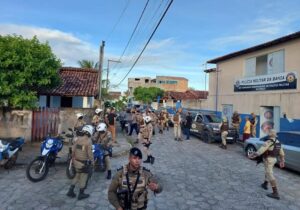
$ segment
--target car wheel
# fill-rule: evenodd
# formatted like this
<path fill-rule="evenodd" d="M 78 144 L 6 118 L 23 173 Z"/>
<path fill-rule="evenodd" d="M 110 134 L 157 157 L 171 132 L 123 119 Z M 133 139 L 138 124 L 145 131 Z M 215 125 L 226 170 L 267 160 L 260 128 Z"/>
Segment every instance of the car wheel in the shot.
<path fill-rule="evenodd" d="M 249 159 L 250 155 L 251 155 L 257 151 L 255 147 L 252 145 L 248 145 L 246 149 L 246 155 Z"/>
<path fill-rule="evenodd" d="M 210 142 L 211 144 L 213 140 L 212 139 L 211 134 L 210 136 L 209 132 L 205 131 L 207 132 L 204 132 L 203 137 L 203 141 L 210 144 Z"/>

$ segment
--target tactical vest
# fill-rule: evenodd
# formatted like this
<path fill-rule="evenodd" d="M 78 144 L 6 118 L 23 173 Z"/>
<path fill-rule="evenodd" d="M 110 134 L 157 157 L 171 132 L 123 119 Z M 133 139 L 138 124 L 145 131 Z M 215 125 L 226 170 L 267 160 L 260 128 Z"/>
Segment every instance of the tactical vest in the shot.
<path fill-rule="evenodd" d="M 179 121 L 179 114 L 175 114 L 173 120 L 174 122 L 178 123 Z"/>
<path fill-rule="evenodd" d="M 240 121 L 240 119 L 238 115 L 233 115 L 232 119 L 232 123 L 239 123 Z"/>
<path fill-rule="evenodd" d="M 229 129 L 229 126 L 227 122 L 223 122 L 221 128 L 221 132 L 226 131 L 230 130 Z"/>
<path fill-rule="evenodd" d="M 146 182 L 146 178 L 143 171 L 143 170 L 142 166 L 139 171 L 140 176 L 139 177 L 138 183 L 136 183 L 137 179 L 137 175 L 135 174 L 130 176 L 128 172 L 127 165 L 126 165 L 124 166 L 123 167 L 123 171 L 121 179 L 121 190 L 131 190 L 131 192 L 134 190 L 132 197 L 131 204 L 131 210 L 134 210 L 143 208 L 147 207 L 148 198 L 147 194 L 148 194 L 146 187 L 147 183 Z M 128 186 L 127 182 L 127 175 L 128 173 L 129 184 Z M 122 201 L 120 201 L 123 207 L 124 207 L 124 201 L 120 200 Z M 136 186 L 135 190 L 134 191 L 135 184 Z"/>
<path fill-rule="evenodd" d="M 276 140 L 275 140 L 276 142 L 271 145 L 274 145 L 273 150 L 270 150 L 266 151 L 266 156 L 277 157 L 278 157 L 282 146 L 280 142 Z"/>

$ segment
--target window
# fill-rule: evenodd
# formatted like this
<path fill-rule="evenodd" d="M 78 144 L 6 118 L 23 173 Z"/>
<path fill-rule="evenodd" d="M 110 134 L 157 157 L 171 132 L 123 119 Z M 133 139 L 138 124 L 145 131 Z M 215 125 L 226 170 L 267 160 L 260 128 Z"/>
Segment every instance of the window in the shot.
<path fill-rule="evenodd" d="M 177 81 L 169 80 L 167 80 L 166 83 L 169 84 L 177 84 Z"/>
<path fill-rule="evenodd" d="M 196 121 L 200 123 L 204 122 L 203 121 L 203 120 L 202 116 L 198 115 Z"/>
<path fill-rule="evenodd" d="M 72 97 L 61 97 L 61 107 L 72 107 Z"/>
<path fill-rule="evenodd" d="M 149 79 L 145 79 L 145 83 L 149 83 Z"/>
<path fill-rule="evenodd" d="M 245 64 L 245 69 L 244 76 L 246 77 L 250 77 L 262 75 L 266 75 L 280 73 L 285 71 L 284 68 L 284 50 L 280 50 L 275 52 L 251 58 L 246 59 Z"/>
<path fill-rule="evenodd" d="M 165 84 L 166 82 L 167 81 L 159 80 L 160 81 L 157 83 L 161 84 Z"/>

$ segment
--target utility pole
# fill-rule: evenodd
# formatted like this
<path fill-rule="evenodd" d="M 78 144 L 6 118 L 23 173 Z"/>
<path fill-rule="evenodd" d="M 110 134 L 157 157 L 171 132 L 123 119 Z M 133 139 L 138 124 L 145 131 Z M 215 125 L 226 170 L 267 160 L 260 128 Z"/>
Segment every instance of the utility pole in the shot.
<path fill-rule="evenodd" d="M 98 82 L 99 91 L 98 98 L 101 106 L 102 87 L 102 73 L 103 63 L 104 51 L 105 41 L 102 41 L 102 43 L 100 47 L 99 56 L 99 65 L 98 65 L 99 67 Z"/>
<path fill-rule="evenodd" d="M 119 60 L 114 60 L 108 59 L 107 68 L 106 83 L 106 89 L 108 92 L 108 88 L 109 74 L 109 64 L 110 62 L 121 63 L 121 61 Z"/>

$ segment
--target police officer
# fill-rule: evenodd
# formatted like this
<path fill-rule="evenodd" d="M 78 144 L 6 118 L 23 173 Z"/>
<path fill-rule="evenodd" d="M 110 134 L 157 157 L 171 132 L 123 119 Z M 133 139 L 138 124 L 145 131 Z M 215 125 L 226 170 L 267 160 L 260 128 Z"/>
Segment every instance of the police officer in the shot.
<path fill-rule="evenodd" d="M 148 201 L 148 193 L 147 189 L 149 189 L 155 193 L 160 193 L 162 190 L 162 186 L 154 178 L 152 174 L 147 168 L 141 167 L 142 153 L 139 149 L 134 147 L 130 150 L 129 157 L 129 163 L 120 168 L 115 175 L 109 187 L 108 194 L 108 199 L 111 204 L 118 210 L 146 210 Z"/>
<path fill-rule="evenodd" d="M 98 133 L 96 139 L 97 144 L 101 144 L 105 151 L 104 152 L 105 162 L 107 173 L 107 179 L 111 179 L 111 171 L 110 156 L 112 155 L 110 150 L 112 146 L 112 136 L 111 132 L 107 130 L 107 127 L 105 123 L 99 123 L 99 124 L 96 129 Z"/>
<path fill-rule="evenodd" d="M 97 108 L 96 110 L 95 108 L 95 113 L 92 119 L 92 124 L 93 126 L 97 126 L 99 123 L 104 121 L 103 114 L 102 116 L 103 110 L 99 108 Z"/>
<path fill-rule="evenodd" d="M 280 168 L 282 168 L 285 166 L 284 153 L 283 149 L 278 139 L 277 138 L 276 131 L 272 129 L 271 129 L 269 133 L 269 138 L 257 152 L 250 156 L 251 160 L 261 155 L 263 155 L 263 159 L 265 171 L 265 180 L 263 184 L 260 184 L 262 188 L 267 190 L 268 188 L 268 183 L 269 181 L 273 191 L 273 193 L 267 194 L 267 196 L 279 200 L 280 198 L 277 187 L 276 180 L 273 174 L 273 168 L 277 161 L 277 158 L 279 155 L 280 159 Z"/>
<path fill-rule="evenodd" d="M 227 149 L 226 139 L 228 134 L 229 127 L 228 122 L 226 117 L 224 115 L 223 119 L 220 129 L 221 133 L 222 145 L 221 143 L 220 148 L 225 149 Z"/>
<path fill-rule="evenodd" d="M 84 114 L 82 113 L 78 113 L 76 114 L 77 120 L 74 126 L 74 130 L 80 130 L 82 129 L 85 124 L 86 126 L 86 122 L 83 120 Z"/>
<path fill-rule="evenodd" d="M 81 132 L 77 132 L 78 138 L 76 142 L 74 143 L 72 151 L 72 160 L 76 171 L 76 175 L 72 181 L 71 185 L 67 194 L 67 196 L 74 198 L 76 195 L 74 192 L 75 185 L 79 182 L 80 192 L 79 190 L 78 200 L 84 199 L 90 196 L 88 195 L 90 194 L 85 194 L 84 191 L 86 187 L 89 173 L 90 173 L 94 164 L 94 159 L 92 151 L 92 144 L 91 139 L 90 139 L 93 133 L 93 126 L 89 125 L 86 125 L 82 128 Z"/>
<path fill-rule="evenodd" d="M 150 149 L 152 134 L 153 127 L 151 123 L 151 118 L 150 116 L 146 116 L 145 118 L 144 116 L 144 122 L 142 126 L 141 124 L 140 132 L 139 136 L 141 141 L 142 141 L 143 147 L 144 145 L 144 150 L 147 155 L 147 159 L 143 162 L 145 163 L 149 163 L 153 164 L 155 159 L 152 155 Z"/>

